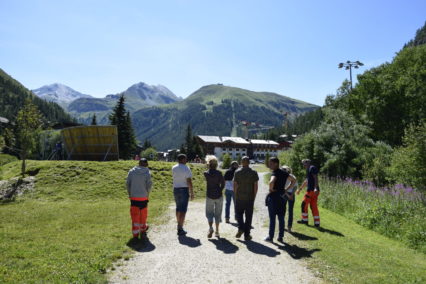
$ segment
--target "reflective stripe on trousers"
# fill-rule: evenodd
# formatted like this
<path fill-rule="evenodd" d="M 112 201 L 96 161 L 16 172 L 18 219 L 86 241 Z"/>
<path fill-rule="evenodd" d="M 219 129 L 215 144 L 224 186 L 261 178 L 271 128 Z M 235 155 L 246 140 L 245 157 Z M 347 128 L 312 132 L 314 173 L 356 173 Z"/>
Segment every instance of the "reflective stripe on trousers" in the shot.
<path fill-rule="evenodd" d="M 308 210 L 310 206 L 314 218 L 314 222 L 315 226 L 320 224 L 320 216 L 317 204 L 318 198 L 320 192 L 308 191 L 304 196 L 301 207 L 302 215 L 302 220 L 307 222 L 308 220 Z"/>
<path fill-rule="evenodd" d="M 137 237 L 140 233 L 144 233 L 146 231 L 147 225 L 148 207 L 141 208 L 137 206 L 131 206 L 130 209 L 130 213 L 132 221 L 132 233 L 134 237 Z M 141 197 L 135 200 L 141 201 Z M 148 200 L 147 198 L 144 200 Z"/>

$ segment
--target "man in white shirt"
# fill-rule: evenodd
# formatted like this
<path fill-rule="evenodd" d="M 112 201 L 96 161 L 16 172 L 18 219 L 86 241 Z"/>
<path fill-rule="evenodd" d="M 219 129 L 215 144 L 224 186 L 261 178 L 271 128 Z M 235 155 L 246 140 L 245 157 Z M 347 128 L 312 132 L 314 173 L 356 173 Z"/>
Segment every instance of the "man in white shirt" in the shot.
<path fill-rule="evenodd" d="M 183 229 L 183 227 L 187 210 L 189 199 L 193 200 L 194 196 L 192 182 L 192 172 L 186 164 L 187 162 L 187 158 L 185 154 L 179 154 L 178 157 L 178 164 L 172 167 L 173 180 L 174 194 L 176 205 L 177 233 L 179 236 L 186 235 L 187 232 Z"/>

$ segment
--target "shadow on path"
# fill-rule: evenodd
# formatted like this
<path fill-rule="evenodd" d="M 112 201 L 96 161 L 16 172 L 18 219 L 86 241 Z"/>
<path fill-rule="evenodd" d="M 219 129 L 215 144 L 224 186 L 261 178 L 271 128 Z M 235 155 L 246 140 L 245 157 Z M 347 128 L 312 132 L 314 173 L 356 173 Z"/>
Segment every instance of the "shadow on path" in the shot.
<path fill-rule="evenodd" d="M 251 252 L 256 254 L 265 255 L 269 257 L 275 257 L 280 254 L 280 252 L 273 249 L 260 243 L 253 241 L 244 241 L 238 240 L 238 242 L 240 242 L 246 245 L 247 249 Z"/>
<path fill-rule="evenodd" d="M 238 228 L 238 223 L 234 222 L 232 222 L 228 223 L 228 224 L 233 226 L 237 228 Z M 254 229 L 253 225 L 252 227 L 251 225 L 251 229 Z"/>
<path fill-rule="evenodd" d="M 310 258 L 314 252 L 321 251 L 321 249 L 308 249 L 300 247 L 296 245 L 291 245 L 287 243 L 284 243 L 284 245 L 282 245 L 274 243 L 278 248 L 284 251 L 285 251 L 294 259 Z"/>
<path fill-rule="evenodd" d="M 185 245 L 189 247 L 194 248 L 200 246 L 201 246 L 201 244 L 200 239 L 195 239 L 191 237 L 187 236 L 179 236 L 178 239 L 180 244 Z"/>
<path fill-rule="evenodd" d="M 294 237 L 298 239 L 299 240 L 309 241 L 312 240 L 318 240 L 318 238 L 316 237 L 314 237 L 300 233 L 292 231 L 292 232 L 288 233 L 290 234 Z"/>
<path fill-rule="evenodd" d="M 333 235 L 341 237 L 345 237 L 344 234 L 341 233 L 337 231 L 327 229 L 323 227 L 318 227 L 317 230 L 321 232 L 327 233 Z"/>
<path fill-rule="evenodd" d="M 208 240 L 214 244 L 215 244 L 217 250 L 219 250 L 226 254 L 233 254 L 237 252 L 239 248 L 235 245 L 226 239 L 224 238 L 220 238 L 218 239 L 210 239 Z"/>
<path fill-rule="evenodd" d="M 156 246 L 147 238 L 146 238 L 142 240 L 136 240 L 132 238 L 127 242 L 127 246 L 133 250 L 139 252 L 150 252 L 154 250 L 155 250 Z"/>

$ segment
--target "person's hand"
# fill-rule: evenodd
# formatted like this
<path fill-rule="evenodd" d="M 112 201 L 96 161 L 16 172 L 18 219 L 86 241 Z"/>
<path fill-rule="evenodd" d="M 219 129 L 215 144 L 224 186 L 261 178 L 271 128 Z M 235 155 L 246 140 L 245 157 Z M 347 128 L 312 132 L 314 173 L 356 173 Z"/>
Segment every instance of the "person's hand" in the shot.
<path fill-rule="evenodd" d="M 297 195 L 299 195 L 301 191 L 300 187 L 296 192 Z"/>
<path fill-rule="evenodd" d="M 317 196 L 319 194 L 319 190 L 316 188 L 315 187 L 314 192 Z"/>
<path fill-rule="evenodd" d="M 276 192 L 276 190 L 274 189 L 269 189 L 270 194 L 271 193 Z"/>
<path fill-rule="evenodd" d="M 194 194 L 192 191 L 190 194 L 190 199 L 191 201 L 194 200 Z"/>

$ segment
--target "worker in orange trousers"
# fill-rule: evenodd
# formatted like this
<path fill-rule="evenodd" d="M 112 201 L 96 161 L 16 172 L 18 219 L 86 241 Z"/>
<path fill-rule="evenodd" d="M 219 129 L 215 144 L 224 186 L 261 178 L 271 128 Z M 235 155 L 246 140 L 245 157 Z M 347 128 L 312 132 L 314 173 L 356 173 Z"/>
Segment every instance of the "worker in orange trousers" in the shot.
<path fill-rule="evenodd" d="M 138 166 L 136 166 L 129 171 L 126 182 L 127 188 L 128 193 L 131 205 L 130 208 L 130 213 L 132 221 L 132 232 L 134 239 L 138 239 L 139 237 L 144 238 L 149 227 L 147 224 L 148 211 L 149 193 L 151 192 L 152 184 L 151 176 L 150 172 L 148 168 L 148 161 L 145 159 L 141 159 Z"/>
<path fill-rule="evenodd" d="M 304 224 L 308 224 L 308 209 L 310 206 L 313 216 L 314 220 L 314 224 L 316 227 L 320 227 L 320 217 L 317 203 L 320 192 L 318 181 L 318 169 L 313 165 L 309 159 L 305 159 L 301 161 L 303 165 L 306 170 L 306 179 L 300 187 L 295 193 L 300 194 L 300 191 L 307 185 L 307 191 L 303 199 L 301 207 L 302 214 L 301 219 L 297 223 Z"/>

